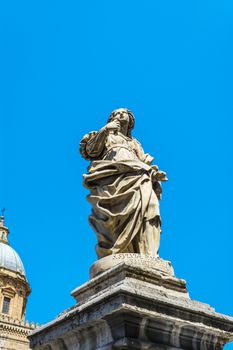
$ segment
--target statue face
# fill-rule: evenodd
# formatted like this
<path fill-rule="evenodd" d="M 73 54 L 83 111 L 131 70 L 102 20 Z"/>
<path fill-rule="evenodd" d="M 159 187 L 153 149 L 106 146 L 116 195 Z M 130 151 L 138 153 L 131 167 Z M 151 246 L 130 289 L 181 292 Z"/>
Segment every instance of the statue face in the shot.
<path fill-rule="evenodd" d="M 114 119 L 116 119 L 120 121 L 122 125 L 123 124 L 129 124 L 129 114 L 125 111 L 119 111 L 114 117 Z"/>

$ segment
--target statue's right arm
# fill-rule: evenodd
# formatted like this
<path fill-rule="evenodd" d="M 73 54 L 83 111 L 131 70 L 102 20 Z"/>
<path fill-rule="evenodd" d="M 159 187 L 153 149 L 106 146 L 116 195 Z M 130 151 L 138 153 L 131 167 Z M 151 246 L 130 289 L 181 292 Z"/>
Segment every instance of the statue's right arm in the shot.
<path fill-rule="evenodd" d="M 89 139 L 86 145 L 86 151 L 89 156 L 93 158 L 98 158 L 104 150 L 105 146 L 106 137 L 107 135 L 105 127 L 104 127 L 101 129 L 94 135 Z"/>
<path fill-rule="evenodd" d="M 96 133 L 87 141 L 86 150 L 87 154 L 92 158 L 98 158 L 104 150 L 105 146 L 105 142 L 107 137 L 108 136 L 110 131 L 119 131 L 120 129 L 120 123 L 117 119 L 113 121 L 108 123 Z"/>

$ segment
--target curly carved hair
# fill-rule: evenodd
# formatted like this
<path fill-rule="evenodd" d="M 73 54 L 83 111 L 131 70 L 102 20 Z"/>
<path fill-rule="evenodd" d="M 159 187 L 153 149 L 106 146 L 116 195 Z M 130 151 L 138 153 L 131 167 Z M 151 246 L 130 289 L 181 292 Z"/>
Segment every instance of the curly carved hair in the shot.
<path fill-rule="evenodd" d="M 109 117 L 107 123 L 109 123 L 113 121 L 117 115 L 118 114 L 120 114 L 122 112 L 126 112 L 128 114 L 129 118 L 129 125 L 127 133 L 127 136 L 131 138 L 131 133 L 134 127 L 135 123 L 135 119 L 133 113 L 128 109 L 124 108 L 120 108 L 113 111 L 112 112 Z"/>

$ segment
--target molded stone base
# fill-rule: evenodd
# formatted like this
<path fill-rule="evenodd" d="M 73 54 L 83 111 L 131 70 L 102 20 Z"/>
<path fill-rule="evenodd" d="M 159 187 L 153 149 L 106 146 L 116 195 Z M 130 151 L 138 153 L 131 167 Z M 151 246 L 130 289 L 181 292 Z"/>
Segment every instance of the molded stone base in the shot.
<path fill-rule="evenodd" d="M 32 349 L 39 350 L 92 350 L 129 349 L 152 350 L 165 349 L 170 350 L 181 349 L 190 350 L 194 349 L 201 350 L 220 350 L 226 342 L 233 341 L 233 318 L 216 313 L 210 306 L 199 302 L 190 300 L 184 281 L 168 274 L 164 274 L 155 269 L 133 266 L 125 261 L 97 276 L 72 292 L 78 304 L 62 313 L 53 321 L 33 332 L 29 337 Z"/>
<path fill-rule="evenodd" d="M 160 258 L 147 255 L 136 254 L 132 253 L 122 253 L 118 254 L 113 254 L 105 257 L 98 260 L 91 266 L 90 271 L 90 277 L 92 278 L 96 276 L 121 263 L 130 264 L 131 266 L 140 267 L 148 269 L 155 270 L 162 274 L 174 276 L 174 271 L 169 261 L 166 261 Z"/>

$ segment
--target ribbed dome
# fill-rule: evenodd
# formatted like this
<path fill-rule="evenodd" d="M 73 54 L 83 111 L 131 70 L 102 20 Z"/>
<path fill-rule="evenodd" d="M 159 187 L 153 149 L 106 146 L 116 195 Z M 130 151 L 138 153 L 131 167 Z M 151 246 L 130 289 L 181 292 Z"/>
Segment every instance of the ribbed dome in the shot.
<path fill-rule="evenodd" d="M 10 270 L 21 273 L 22 274 L 25 276 L 25 272 L 23 264 L 19 256 L 14 249 L 9 246 L 9 245 L 2 242 L 0 242 L 0 267 L 3 267 Z"/>

